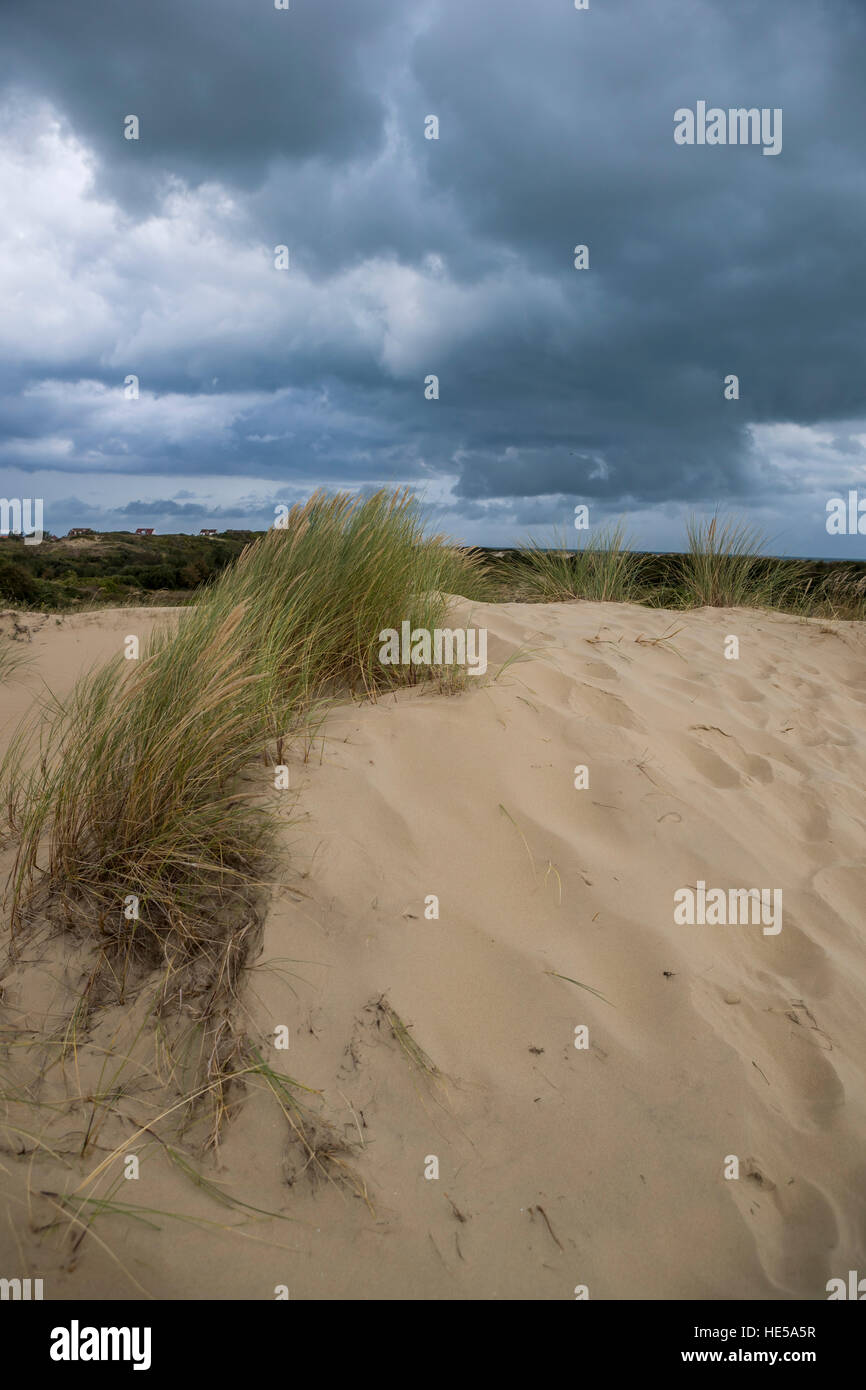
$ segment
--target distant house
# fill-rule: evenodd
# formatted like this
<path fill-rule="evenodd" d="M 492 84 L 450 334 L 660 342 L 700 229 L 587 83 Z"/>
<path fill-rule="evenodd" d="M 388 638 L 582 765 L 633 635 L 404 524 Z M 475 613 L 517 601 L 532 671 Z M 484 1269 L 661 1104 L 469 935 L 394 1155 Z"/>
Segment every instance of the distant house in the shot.
<path fill-rule="evenodd" d="M 217 535 L 217 528 L 210 529 L 206 528 L 202 528 L 200 531 L 200 535 L 205 536 L 213 536 Z"/>
<path fill-rule="evenodd" d="M 136 528 L 135 535 L 154 535 L 154 528 L 138 527 L 140 528 Z"/>
<path fill-rule="evenodd" d="M 92 528 L 84 527 L 76 527 L 70 529 L 67 534 L 67 538 L 72 538 L 86 536 L 91 536 L 95 534 Z"/>

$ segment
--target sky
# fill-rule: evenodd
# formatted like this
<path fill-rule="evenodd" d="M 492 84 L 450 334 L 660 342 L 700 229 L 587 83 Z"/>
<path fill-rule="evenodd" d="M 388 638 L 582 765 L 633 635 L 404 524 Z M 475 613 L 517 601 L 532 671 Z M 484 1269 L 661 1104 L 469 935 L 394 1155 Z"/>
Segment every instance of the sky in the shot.
<path fill-rule="evenodd" d="M 688 518 L 720 511 L 757 527 L 772 553 L 866 558 L 866 535 L 828 535 L 826 502 L 853 489 L 866 500 L 866 242 L 866 3 L 842 0 L 587 0 L 387 0 L 210 0 L 3 0 L 0 86 L 0 489 L 5 497 L 43 498 L 46 530 L 260 528 L 317 487 L 363 491 L 406 484 L 419 493 L 431 526 L 462 542 L 498 546 L 565 536 L 575 544 L 574 507 L 588 505 L 592 529 L 620 521 L 637 549 L 679 550 Z M 781 112 L 779 153 L 757 144 L 678 144 L 675 113 L 699 104 Z M 588 267 L 575 269 L 575 246 L 588 247 Z"/>

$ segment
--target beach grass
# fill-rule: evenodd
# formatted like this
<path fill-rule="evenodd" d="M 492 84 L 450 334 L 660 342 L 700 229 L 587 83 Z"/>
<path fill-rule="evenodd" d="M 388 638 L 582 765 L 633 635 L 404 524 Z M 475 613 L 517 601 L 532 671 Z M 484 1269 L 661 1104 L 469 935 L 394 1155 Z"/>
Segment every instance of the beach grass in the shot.
<path fill-rule="evenodd" d="M 806 564 L 802 561 L 765 557 L 766 539 L 756 528 L 734 518 L 724 519 L 715 514 L 708 520 L 691 519 L 687 525 L 688 551 L 683 558 L 679 586 L 679 598 L 684 607 L 741 607 L 790 609 L 799 603 L 805 587 Z"/>
<path fill-rule="evenodd" d="M 282 760 L 284 741 L 303 740 L 334 696 L 352 690 L 369 697 L 419 677 L 419 668 L 379 663 L 379 632 L 408 620 L 415 628 L 442 626 L 450 594 L 482 594 L 488 581 L 476 557 L 424 532 L 417 503 L 407 492 L 379 492 L 365 498 L 318 493 L 245 549 L 233 565 L 200 592 L 198 603 L 144 642 L 138 659 L 117 658 L 80 680 L 67 700 L 47 703 L 13 740 L 0 771 L 9 832 L 18 842 L 9 887 L 13 936 L 40 912 L 93 939 L 99 948 L 100 980 L 90 997 L 122 999 L 147 972 L 160 971 L 160 1013 L 182 1001 L 184 989 L 204 1027 L 200 1050 L 210 1079 L 238 1061 L 226 1018 L 256 935 L 269 870 L 278 795 L 274 793 L 273 764 Z"/>
<path fill-rule="evenodd" d="M 533 539 L 518 553 L 518 567 L 512 574 L 515 595 L 527 601 L 548 602 L 576 599 L 622 602 L 638 599 L 641 589 L 642 558 L 627 548 L 625 531 L 621 524 L 604 528 L 577 547 L 570 548 L 564 535 L 555 532 L 553 545 L 550 549 Z"/>
<path fill-rule="evenodd" d="M 546 602 L 588 601 L 641 603 L 647 607 L 680 610 L 703 607 L 765 609 L 818 618 L 862 621 L 866 616 L 866 576 L 842 568 L 816 578 L 811 561 L 767 555 L 768 540 L 758 529 L 734 517 L 723 517 L 717 512 L 707 519 L 694 516 L 686 523 L 688 550 L 682 554 L 651 555 L 630 550 L 622 524 L 604 526 L 577 546 L 569 546 L 566 537 L 556 532 L 550 547 L 531 539 L 508 558 L 489 565 L 501 601 Z"/>

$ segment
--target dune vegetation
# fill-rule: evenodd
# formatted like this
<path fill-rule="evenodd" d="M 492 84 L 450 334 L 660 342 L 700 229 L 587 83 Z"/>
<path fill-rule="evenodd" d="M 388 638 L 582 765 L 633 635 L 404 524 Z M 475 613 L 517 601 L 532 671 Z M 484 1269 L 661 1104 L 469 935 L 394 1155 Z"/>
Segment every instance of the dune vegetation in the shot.
<path fill-rule="evenodd" d="M 555 533 L 549 546 L 533 538 L 511 558 L 493 567 L 501 599 L 514 598 L 529 602 L 582 600 L 595 601 L 637 602 L 652 607 L 678 610 L 702 607 L 743 607 L 784 611 L 808 617 L 862 620 L 866 617 L 866 576 L 857 565 L 841 565 L 818 574 L 822 564 L 767 555 L 768 540 L 760 531 L 740 520 L 714 515 L 708 519 L 691 518 L 687 526 L 688 550 L 681 554 L 649 556 L 631 548 L 622 523 L 602 528 L 572 548 L 561 534 Z"/>
<path fill-rule="evenodd" d="M 156 633 L 135 661 L 120 655 L 79 682 L 68 701 L 47 703 L 10 744 L 1 772 L 9 833 L 18 846 L 8 891 L 13 940 L 35 912 L 58 914 L 65 928 L 91 936 L 99 948 L 99 994 L 121 999 L 146 972 L 160 971 L 160 1012 L 165 1012 L 194 990 L 205 1025 L 200 1049 L 208 1077 L 220 1073 L 236 1050 L 237 1040 L 226 1022 L 239 971 L 250 956 L 271 848 L 274 764 L 282 764 L 287 741 L 308 739 L 332 696 L 352 691 L 372 697 L 385 688 L 418 679 L 418 667 L 384 666 L 377 659 L 379 631 L 405 620 L 425 629 L 443 625 L 448 593 L 483 594 L 487 583 L 476 557 L 423 533 L 417 505 L 408 492 L 363 497 L 316 495 L 290 512 L 285 524 L 247 546 L 235 563 L 199 593 L 198 602 Z"/>

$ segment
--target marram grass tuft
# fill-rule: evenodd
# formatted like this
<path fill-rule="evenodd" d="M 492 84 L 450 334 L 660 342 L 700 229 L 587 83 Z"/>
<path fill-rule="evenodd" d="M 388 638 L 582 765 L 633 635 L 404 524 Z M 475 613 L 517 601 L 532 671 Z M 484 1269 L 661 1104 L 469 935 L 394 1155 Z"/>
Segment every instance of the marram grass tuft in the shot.
<path fill-rule="evenodd" d="M 16 738 L 1 768 L 9 826 L 19 843 L 10 883 L 13 931 L 19 930 L 37 898 L 70 925 L 93 933 L 111 963 L 111 977 L 127 980 L 130 963 L 167 971 L 166 1000 L 186 987 L 210 997 L 231 992 L 254 935 L 255 908 L 271 853 L 273 784 L 266 754 L 272 742 L 303 735 L 333 695 L 353 689 L 368 695 L 418 677 L 417 669 L 378 663 L 379 632 L 408 620 L 417 628 L 442 626 L 450 593 L 482 597 L 487 581 L 478 557 L 424 535 L 417 504 L 407 492 L 380 492 L 368 497 L 316 495 L 290 512 L 285 522 L 248 546 L 231 568 L 200 592 L 198 603 L 153 637 L 138 660 L 117 659 L 81 680 L 67 701 L 51 705 Z M 137 899 L 137 919 L 124 906 Z"/>

